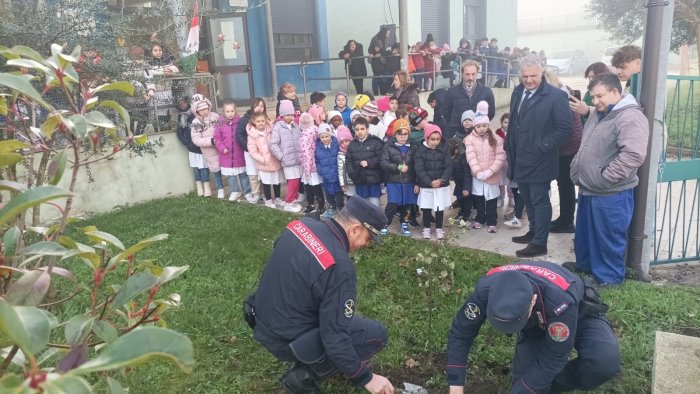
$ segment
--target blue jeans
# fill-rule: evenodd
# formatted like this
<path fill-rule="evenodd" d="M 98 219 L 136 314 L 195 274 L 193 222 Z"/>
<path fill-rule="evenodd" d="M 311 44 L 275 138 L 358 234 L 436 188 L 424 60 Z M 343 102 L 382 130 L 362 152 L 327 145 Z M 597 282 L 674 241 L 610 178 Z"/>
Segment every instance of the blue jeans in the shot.
<path fill-rule="evenodd" d="M 222 175 L 220 171 L 212 173 L 214 174 L 214 175 L 216 187 L 218 189 L 223 189 L 224 187 L 223 182 Z"/>
<path fill-rule="evenodd" d="M 534 235 L 532 242 L 533 244 L 546 247 L 551 224 L 552 208 L 549 195 L 550 183 L 546 182 L 531 183 L 519 182 L 518 187 L 524 201 L 528 213 L 529 229 Z"/>
<path fill-rule="evenodd" d="M 193 168 L 194 173 L 195 181 L 200 182 L 207 182 L 209 179 L 209 169 L 207 168 L 199 169 L 201 168 Z"/>
<path fill-rule="evenodd" d="M 617 284 L 623 282 L 625 277 L 625 262 L 624 257 L 627 243 L 628 231 L 633 212 L 634 202 L 633 188 L 608 196 L 597 196 L 579 195 L 579 204 L 576 218 L 575 251 L 577 267 L 583 271 L 591 273 L 596 281 L 603 283 Z"/>
<path fill-rule="evenodd" d="M 242 173 L 238 175 L 229 176 L 229 184 L 231 192 L 239 192 L 238 184 L 238 180 L 240 179 L 241 187 L 243 190 L 243 194 L 247 194 L 251 192 L 251 188 L 250 184 L 249 179 L 246 173 Z"/>

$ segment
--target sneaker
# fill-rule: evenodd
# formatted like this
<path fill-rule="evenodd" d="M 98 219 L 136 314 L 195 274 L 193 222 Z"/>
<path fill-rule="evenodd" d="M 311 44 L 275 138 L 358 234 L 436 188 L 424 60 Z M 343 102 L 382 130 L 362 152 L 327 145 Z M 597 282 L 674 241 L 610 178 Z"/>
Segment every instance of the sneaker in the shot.
<path fill-rule="evenodd" d="M 383 235 L 388 235 L 389 233 L 388 226 L 386 226 L 380 230 L 380 234 Z"/>
<path fill-rule="evenodd" d="M 218 189 L 217 192 L 217 198 L 222 199 L 226 198 L 225 197 L 225 194 L 224 189 Z"/>
<path fill-rule="evenodd" d="M 284 211 L 288 212 L 297 213 L 301 212 L 301 206 L 296 203 L 289 203 L 284 205 Z"/>
<path fill-rule="evenodd" d="M 249 193 L 244 196 L 244 197 L 247 202 L 252 204 L 256 204 L 257 203 L 259 198 L 256 196 L 250 193 Z"/>
<path fill-rule="evenodd" d="M 326 218 L 327 219 L 332 218 L 335 214 L 335 210 L 331 209 L 327 209 L 321 216 L 322 218 Z"/>
<path fill-rule="evenodd" d="M 430 239 L 431 237 L 431 229 L 429 228 L 423 228 L 422 234 L 422 238 L 425 239 Z"/>
<path fill-rule="evenodd" d="M 459 228 L 465 228 L 470 226 L 471 222 L 468 220 L 460 220 L 457 224 Z"/>
<path fill-rule="evenodd" d="M 497 208 L 502 208 L 504 205 L 504 200 L 499 198 L 497 202 Z"/>
<path fill-rule="evenodd" d="M 308 204 L 310 205 L 307 205 L 304 211 L 305 214 L 308 214 L 316 211 L 316 209 L 314 205 L 312 204 Z"/>
<path fill-rule="evenodd" d="M 481 223 L 475 221 L 475 222 L 472 223 L 471 226 L 472 229 L 481 229 L 482 226 Z"/>
<path fill-rule="evenodd" d="M 276 208 L 276 205 L 272 199 L 265 201 L 265 206 L 269 208 Z"/>
<path fill-rule="evenodd" d="M 497 231 L 497 227 L 495 226 L 488 226 L 487 231 L 489 233 L 496 233 Z"/>
<path fill-rule="evenodd" d="M 278 197 L 274 199 L 274 201 L 275 205 L 282 206 L 286 206 L 286 204 L 284 200 Z"/>
<path fill-rule="evenodd" d="M 511 219 L 515 218 L 514 209 L 510 209 L 512 210 L 508 210 L 508 212 L 504 214 L 504 218 L 507 220 L 511 220 Z"/>
<path fill-rule="evenodd" d="M 401 223 L 401 229 L 400 227 L 401 235 L 408 237 L 410 237 L 412 234 L 409 228 L 409 227 L 408 223 Z"/>
<path fill-rule="evenodd" d="M 241 193 L 239 192 L 232 192 L 229 197 L 229 201 L 236 201 L 241 195 Z"/>
<path fill-rule="evenodd" d="M 436 238 L 437 240 L 441 240 L 445 238 L 445 233 L 443 229 L 439 228 L 440 229 L 436 229 Z"/>
<path fill-rule="evenodd" d="M 454 222 L 457 223 L 464 220 L 465 218 L 465 216 L 461 212 L 454 218 Z"/>
<path fill-rule="evenodd" d="M 511 220 L 507 220 L 503 223 L 507 226 L 513 228 L 519 228 L 523 225 L 522 224 L 520 220 L 516 218 L 512 218 Z"/>

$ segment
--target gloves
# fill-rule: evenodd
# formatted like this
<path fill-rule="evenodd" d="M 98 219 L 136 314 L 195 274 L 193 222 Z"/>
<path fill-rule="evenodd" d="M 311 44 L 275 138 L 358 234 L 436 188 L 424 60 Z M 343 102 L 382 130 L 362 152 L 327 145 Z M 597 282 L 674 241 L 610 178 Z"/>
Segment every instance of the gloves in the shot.
<path fill-rule="evenodd" d="M 476 175 L 476 178 L 481 181 L 484 181 L 486 178 L 485 173 L 482 171 L 478 171 Z"/>

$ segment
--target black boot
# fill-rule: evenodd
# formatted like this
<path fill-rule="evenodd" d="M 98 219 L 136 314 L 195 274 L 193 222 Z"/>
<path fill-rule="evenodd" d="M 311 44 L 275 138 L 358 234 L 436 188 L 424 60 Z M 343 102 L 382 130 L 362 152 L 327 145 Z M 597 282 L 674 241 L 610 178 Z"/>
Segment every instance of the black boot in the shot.
<path fill-rule="evenodd" d="M 525 248 L 520 250 L 516 251 L 516 256 L 523 258 L 528 258 L 540 256 L 547 254 L 547 248 L 546 246 L 529 243 Z"/>
<path fill-rule="evenodd" d="M 530 231 L 527 232 L 527 233 L 521 236 L 513 237 L 512 238 L 512 242 L 522 244 L 528 244 L 533 240 L 534 236 L 534 232 Z"/>
<path fill-rule="evenodd" d="M 315 381 L 315 375 L 311 369 L 306 365 L 301 363 L 293 362 L 286 373 L 280 378 L 280 382 L 284 388 L 292 394 L 320 394 L 321 392 Z"/>

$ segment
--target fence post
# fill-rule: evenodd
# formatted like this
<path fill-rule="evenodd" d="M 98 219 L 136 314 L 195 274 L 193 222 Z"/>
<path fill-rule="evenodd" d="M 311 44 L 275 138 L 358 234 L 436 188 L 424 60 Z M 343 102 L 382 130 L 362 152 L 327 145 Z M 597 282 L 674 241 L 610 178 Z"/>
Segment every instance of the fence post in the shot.
<path fill-rule="evenodd" d="M 651 242 L 656 216 L 656 198 L 658 167 L 664 130 L 664 116 L 666 96 L 666 79 L 674 4 L 673 0 L 666 2 L 658 2 L 651 0 L 646 4 L 647 10 L 645 36 L 643 44 L 640 103 L 649 121 L 650 129 L 646 159 L 638 171 L 639 183 L 635 194 L 634 211 L 629 232 L 629 241 L 626 262 L 628 266 L 634 269 L 635 279 L 650 282 L 649 267 L 653 251 Z"/>

